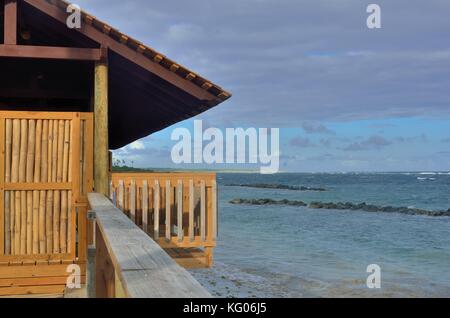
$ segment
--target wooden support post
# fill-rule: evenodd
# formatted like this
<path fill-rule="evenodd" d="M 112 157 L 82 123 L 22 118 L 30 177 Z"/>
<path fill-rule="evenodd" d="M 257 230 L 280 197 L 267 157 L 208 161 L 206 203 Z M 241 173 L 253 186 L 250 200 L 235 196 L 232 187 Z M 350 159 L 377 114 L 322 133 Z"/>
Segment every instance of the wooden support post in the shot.
<path fill-rule="evenodd" d="M 16 45 L 17 43 L 17 0 L 5 0 L 4 15 L 4 43 L 7 45 Z"/>
<path fill-rule="evenodd" d="M 96 63 L 95 68 L 95 90 L 94 113 L 95 118 L 94 147 L 94 174 L 95 172 L 94 183 L 95 191 L 109 197 L 109 151 L 108 128 L 108 66 L 105 55 L 105 59 L 101 62 Z"/>

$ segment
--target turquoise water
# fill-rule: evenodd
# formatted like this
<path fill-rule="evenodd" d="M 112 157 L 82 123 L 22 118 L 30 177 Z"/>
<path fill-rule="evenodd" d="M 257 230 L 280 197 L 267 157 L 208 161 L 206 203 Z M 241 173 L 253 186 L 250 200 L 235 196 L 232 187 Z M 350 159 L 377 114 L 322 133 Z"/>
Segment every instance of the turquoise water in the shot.
<path fill-rule="evenodd" d="M 266 198 L 311 201 L 338 201 L 384 205 L 416 207 L 432 210 L 446 210 L 450 208 L 450 174 L 282 174 L 271 176 L 244 174 L 222 174 L 218 176 L 220 218 L 219 232 L 220 238 L 215 253 L 216 267 L 211 270 L 193 273 L 217 296 L 306 297 L 429 297 L 450 297 L 450 217 L 431 217 L 404 215 L 393 213 L 372 213 L 356 211 L 314 210 L 302 207 L 230 205 L 229 200 L 236 198 Z M 270 189 L 257 189 L 225 186 L 236 183 L 242 184 L 261 183 L 272 183 L 327 188 L 328 192 L 305 192 Z M 381 266 L 381 289 L 375 290 L 366 287 L 366 270 L 369 263 Z"/>

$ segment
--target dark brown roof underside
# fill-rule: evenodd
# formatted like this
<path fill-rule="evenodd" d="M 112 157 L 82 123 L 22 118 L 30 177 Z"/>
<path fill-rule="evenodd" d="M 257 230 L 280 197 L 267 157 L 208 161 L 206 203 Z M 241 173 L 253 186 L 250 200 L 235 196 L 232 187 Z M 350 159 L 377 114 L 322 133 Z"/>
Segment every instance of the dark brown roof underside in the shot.
<path fill-rule="evenodd" d="M 215 106 L 231 96 L 216 85 L 211 86 L 202 84 L 202 89 L 207 89 L 210 94 L 218 96 L 213 99 L 199 99 L 174 85 L 110 49 L 108 56 L 109 60 L 109 119 L 110 149 L 116 149 L 122 147 L 136 140 L 154 133 L 180 121 L 193 117 Z M 76 31 L 70 30 L 61 22 L 40 11 L 24 1 L 20 3 L 21 22 L 31 34 L 30 40 L 25 41 L 19 37 L 19 44 L 58 46 L 82 47 L 95 48 L 103 44 Z M 176 71 L 177 75 L 183 77 L 187 69 L 181 67 Z M 197 80 L 205 80 L 198 76 Z M 53 2 L 58 3 L 62 2 L 58 0 Z"/>

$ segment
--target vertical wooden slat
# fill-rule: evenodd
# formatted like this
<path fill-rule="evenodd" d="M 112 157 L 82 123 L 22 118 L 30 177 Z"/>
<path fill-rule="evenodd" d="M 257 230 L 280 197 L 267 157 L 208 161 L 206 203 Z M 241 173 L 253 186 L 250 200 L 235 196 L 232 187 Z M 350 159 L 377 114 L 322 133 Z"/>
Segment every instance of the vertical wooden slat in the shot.
<path fill-rule="evenodd" d="M 155 180 L 154 193 L 154 239 L 157 240 L 159 239 L 159 224 L 160 204 L 160 185 L 158 180 Z"/>
<path fill-rule="evenodd" d="M 26 168 L 26 182 L 28 183 L 32 183 L 33 181 L 34 166 L 35 154 L 36 131 L 36 124 L 35 120 L 29 120 L 28 123 L 28 143 L 27 147 Z"/>
<path fill-rule="evenodd" d="M 26 182 L 26 167 L 27 151 L 28 129 L 28 121 L 24 119 L 21 120 L 20 147 L 19 172 L 19 182 Z M 27 204 L 26 191 L 20 191 L 20 199 L 19 203 L 20 211 L 20 254 L 25 255 L 27 251 L 26 249 L 27 245 L 26 243 L 27 229 Z"/>
<path fill-rule="evenodd" d="M 15 202 L 14 191 L 9 191 L 10 201 L 10 223 L 11 243 L 11 255 L 16 255 L 15 246 L 15 232 L 14 234 L 15 228 Z"/>
<path fill-rule="evenodd" d="M 67 236 L 70 235 L 67 227 L 68 219 L 68 191 L 61 191 L 61 203 L 60 226 L 60 247 L 61 253 L 67 253 Z M 62 182 L 67 182 L 69 174 L 69 165 L 70 157 L 69 159 L 70 145 L 70 133 L 71 135 L 70 126 L 70 121 L 66 120 L 64 123 L 63 148 L 62 165 Z"/>
<path fill-rule="evenodd" d="M 27 235 L 27 195 L 26 191 L 20 191 L 20 217 L 21 221 L 20 230 L 20 255 L 26 255 L 27 251 L 26 237 Z"/>
<path fill-rule="evenodd" d="M 48 148 L 49 126 L 49 120 L 43 120 L 42 127 L 41 159 L 40 174 L 40 182 L 48 182 Z M 40 195 L 39 216 L 39 254 L 46 254 L 46 246 L 47 242 L 46 233 L 46 206 L 47 200 L 46 196 L 47 192 L 45 191 L 40 191 Z"/>
<path fill-rule="evenodd" d="M 149 201 L 148 197 L 149 191 L 148 186 L 148 182 L 147 180 L 143 180 L 142 185 L 142 221 L 143 229 L 147 234 L 148 230 L 148 203 Z"/>
<path fill-rule="evenodd" d="M 47 182 L 56 182 L 56 168 L 57 146 L 56 140 L 55 140 L 57 132 L 57 121 L 53 120 L 49 120 L 48 137 L 47 165 Z M 53 220 L 54 190 L 48 190 L 46 197 L 46 218 L 45 216 L 46 224 L 46 253 L 53 253 Z"/>
<path fill-rule="evenodd" d="M 202 241 L 206 241 L 206 188 L 205 181 L 201 179 L 201 190 L 200 209 L 200 227 L 201 237 Z"/>
<path fill-rule="evenodd" d="M 1 149 L 0 150 L 0 188 L 1 186 L 0 195 L 0 255 L 9 254 L 9 245 L 6 251 L 5 249 L 6 245 L 5 242 L 10 240 L 6 238 L 8 232 L 7 230 L 9 227 L 9 217 L 6 223 L 5 213 L 6 211 L 4 199 L 4 193 L 5 171 L 5 148 Z M 3 117 L 0 121 L 0 144 L 5 147 L 5 120 Z"/>
<path fill-rule="evenodd" d="M 195 235 L 194 234 L 194 193 L 195 189 L 194 186 L 194 182 L 191 178 L 191 180 L 189 180 L 189 237 L 191 242 L 195 241 L 194 240 Z"/>
<path fill-rule="evenodd" d="M 182 180 L 179 180 L 177 186 L 177 226 L 178 242 L 182 242 L 184 237 L 183 226 L 183 184 Z"/>
<path fill-rule="evenodd" d="M 0 126 L 2 126 L 4 121 L 5 137 L 5 147 L 4 154 L 5 152 L 4 161 L 5 161 L 4 168 L 5 166 L 4 181 L 6 183 L 11 183 L 11 167 L 12 135 L 12 119 L 6 119 L 1 121 Z M 11 194 L 9 190 L 4 193 L 4 209 L 5 213 L 4 220 L 5 240 L 4 242 L 5 248 L 5 254 L 10 256 L 11 252 L 12 242 L 11 221 L 13 212 L 10 202 Z M 0 170 L 3 165 L 0 157 Z M 4 128 L 0 127 L 0 136 Z M 2 182 L 1 178 L 0 182 Z"/>
<path fill-rule="evenodd" d="M 39 231 L 38 235 L 39 245 L 39 253 L 41 254 L 45 254 L 46 252 L 46 234 L 45 229 L 46 229 L 45 225 L 46 225 L 45 221 L 46 205 L 46 191 L 40 191 L 39 196 Z"/>
<path fill-rule="evenodd" d="M 211 180 L 212 186 L 212 205 L 211 216 L 212 230 L 211 228 L 212 234 L 212 238 L 214 241 L 217 240 L 218 230 L 218 217 L 217 212 L 218 208 L 217 195 L 217 184 L 216 180 Z"/>
<path fill-rule="evenodd" d="M 72 183 L 72 191 L 68 191 L 68 223 L 67 246 L 68 252 L 73 256 L 75 256 L 77 252 L 76 247 L 76 226 L 77 216 L 75 212 L 77 202 L 75 201 L 80 199 L 82 186 L 80 184 L 83 180 L 81 176 L 82 173 L 81 168 L 82 163 L 78 160 L 83 160 L 82 154 L 83 150 L 83 140 L 81 137 L 81 119 L 79 113 L 74 113 L 71 123 L 70 136 L 69 159 L 69 166 L 68 181 Z M 82 238 L 80 233 L 79 238 L 79 250 L 87 247 L 86 236 Z M 85 216 L 84 218 L 79 220 L 80 225 L 85 232 L 87 220 Z"/>
<path fill-rule="evenodd" d="M 41 180 L 41 164 L 42 130 L 42 120 L 37 120 L 36 124 L 35 141 L 35 149 L 33 177 L 33 182 L 38 184 Z M 35 190 L 33 193 L 33 237 L 32 254 L 39 254 L 39 229 L 40 224 L 39 220 L 40 204 L 40 200 L 41 196 L 39 191 Z"/>
<path fill-rule="evenodd" d="M 72 183 L 73 179 L 74 174 L 79 176 L 76 180 L 80 180 L 80 162 L 76 161 L 80 159 L 79 151 L 80 152 L 82 151 L 79 149 L 78 155 L 74 154 L 74 144 L 76 144 L 80 147 L 79 143 L 81 141 L 78 137 L 80 134 L 80 118 L 74 113 L 74 119 L 70 122 L 69 145 L 69 151 L 68 172 L 67 181 L 73 184 L 72 187 L 75 191 L 76 194 L 74 198 L 72 191 L 68 191 L 68 195 L 67 222 L 67 244 L 67 253 L 72 254 L 74 258 L 76 255 L 76 216 L 73 210 L 74 204 L 73 200 L 79 199 L 80 185 Z M 74 139 L 74 134 L 78 136 Z M 73 140 L 75 139 L 79 141 L 78 142 Z"/>
<path fill-rule="evenodd" d="M 12 247 L 13 255 L 17 255 L 20 254 L 20 195 L 18 191 L 11 191 L 11 202 L 13 202 L 11 205 L 11 214 L 15 215 L 10 219 L 12 220 L 14 219 L 11 230 L 13 239 L 12 240 Z M 20 159 L 21 123 L 19 119 L 14 119 L 13 122 L 12 156 L 11 171 L 11 183 L 17 183 L 19 179 L 19 163 Z"/>
<path fill-rule="evenodd" d="M 166 192 L 165 208 L 166 212 L 165 223 L 165 234 L 166 240 L 170 241 L 171 239 L 171 192 L 172 194 L 171 188 L 171 184 L 170 180 L 166 180 Z"/>
<path fill-rule="evenodd" d="M 136 183 L 134 179 L 132 179 L 130 183 L 130 217 L 134 224 L 135 223 L 136 225 Z"/>
<path fill-rule="evenodd" d="M 119 181 L 118 192 L 118 205 L 120 210 L 124 211 L 124 181 L 122 180 Z"/>

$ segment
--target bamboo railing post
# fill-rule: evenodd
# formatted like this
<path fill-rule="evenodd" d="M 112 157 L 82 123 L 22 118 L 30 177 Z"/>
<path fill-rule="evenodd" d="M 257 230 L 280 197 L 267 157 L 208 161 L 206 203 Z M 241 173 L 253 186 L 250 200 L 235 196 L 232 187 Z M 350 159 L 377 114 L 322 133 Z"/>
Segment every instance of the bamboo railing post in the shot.
<path fill-rule="evenodd" d="M 26 119 L 21 120 L 20 145 L 19 173 L 19 182 L 26 182 L 26 161 L 27 157 L 28 123 Z M 27 252 L 26 235 L 27 237 L 27 195 L 26 191 L 20 191 L 20 199 L 19 203 L 20 211 L 20 255 L 25 255 Z"/>
<path fill-rule="evenodd" d="M 206 187 L 205 182 L 203 179 L 201 182 L 201 190 L 200 209 L 200 222 L 201 234 L 200 234 L 202 241 L 206 241 Z"/>
<path fill-rule="evenodd" d="M 183 225 L 183 184 L 182 180 L 179 180 L 177 186 L 177 230 L 178 242 L 182 242 L 184 238 Z"/>
<path fill-rule="evenodd" d="M 167 241 L 171 241 L 171 192 L 172 194 L 171 188 L 171 184 L 170 180 L 166 180 L 166 187 L 165 208 L 166 212 L 165 223 L 165 236 Z"/>
<path fill-rule="evenodd" d="M 134 179 L 132 179 L 130 183 L 130 217 L 133 222 L 134 223 L 136 224 L 137 223 L 136 216 L 136 183 Z"/>
<path fill-rule="evenodd" d="M 19 180 L 20 145 L 21 139 L 21 123 L 19 119 L 13 119 L 13 133 L 12 152 L 11 175 L 11 182 L 16 184 Z M 20 191 L 13 191 L 11 194 L 11 201 L 15 201 L 11 206 L 11 213 L 14 214 L 14 221 L 12 224 L 12 231 L 13 255 L 17 255 L 20 254 L 20 227 L 21 223 L 20 212 Z"/>
<path fill-rule="evenodd" d="M 5 215 L 4 220 L 4 224 L 5 242 L 4 240 L 5 248 L 5 254 L 8 255 L 12 254 L 12 231 L 11 222 L 13 211 L 11 208 L 10 198 L 11 192 L 6 190 L 4 193 L 4 207 Z M 11 183 L 11 163 L 12 155 L 11 157 L 12 145 L 12 119 L 6 119 L 5 122 L 5 178 L 5 183 Z"/>
<path fill-rule="evenodd" d="M 212 180 L 212 208 L 211 215 L 212 221 L 211 219 L 212 225 L 212 230 L 211 228 L 212 233 L 212 237 L 213 241 L 217 241 L 218 231 L 218 197 L 217 199 L 218 193 L 217 188 L 217 184 L 216 180 Z"/>
<path fill-rule="evenodd" d="M 159 225 L 160 205 L 160 185 L 158 180 L 155 180 L 154 193 L 154 238 L 157 242 L 159 239 Z"/>
<path fill-rule="evenodd" d="M 124 183 L 121 179 L 119 182 L 118 191 L 118 205 L 120 210 L 124 211 Z"/>
<path fill-rule="evenodd" d="M 142 219 L 143 229 L 147 234 L 148 232 L 148 202 L 149 204 L 148 195 L 149 195 L 148 182 L 147 180 L 143 180 L 142 193 Z"/>
<path fill-rule="evenodd" d="M 189 237 L 191 242 L 195 241 L 194 240 L 194 193 L 195 189 L 194 186 L 194 182 L 191 178 L 191 180 L 189 180 Z"/>
<path fill-rule="evenodd" d="M 61 191 L 61 203 L 60 226 L 60 247 L 61 253 L 67 253 L 67 236 L 68 232 L 67 228 L 68 218 L 68 191 Z M 62 168 L 62 175 L 61 182 L 68 182 L 69 161 L 70 133 L 70 123 L 67 119 L 64 123 L 63 145 Z"/>

